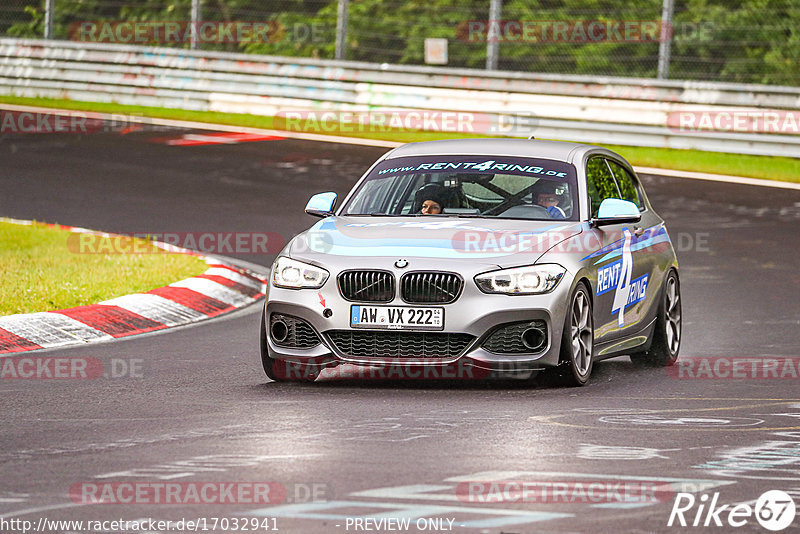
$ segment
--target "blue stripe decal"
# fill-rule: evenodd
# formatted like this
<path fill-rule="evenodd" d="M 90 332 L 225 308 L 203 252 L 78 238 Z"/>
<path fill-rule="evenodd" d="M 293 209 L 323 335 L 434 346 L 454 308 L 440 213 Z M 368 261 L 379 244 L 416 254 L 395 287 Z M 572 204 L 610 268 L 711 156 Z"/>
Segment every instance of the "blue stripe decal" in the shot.
<path fill-rule="evenodd" d="M 660 242 L 669 241 L 665 226 L 662 223 L 645 230 L 641 238 L 637 238 L 632 236 L 634 240 L 631 245 L 632 251 L 648 247 Z M 618 255 L 621 255 L 621 250 L 624 243 L 624 237 L 580 259 L 582 261 L 600 256 L 605 256 L 594 264 L 596 264 Z"/>
<path fill-rule="evenodd" d="M 440 239 L 428 238 L 354 237 L 346 235 L 339 230 L 333 220 L 322 220 L 309 229 L 308 234 L 316 236 L 309 241 L 309 247 L 313 250 L 335 255 L 346 256 L 380 257 L 389 256 L 415 256 L 441 258 L 488 258 L 506 256 L 521 252 L 516 246 L 494 247 L 486 246 L 484 250 L 469 249 L 466 243 L 460 243 L 451 238 Z M 549 232 L 567 229 L 573 225 L 555 224 L 532 231 L 501 230 L 476 227 L 467 222 L 462 226 L 440 226 L 436 224 L 413 222 L 396 222 L 398 223 L 358 224 L 347 224 L 353 227 L 375 227 L 416 229 L 421 232 L 432 231 L 486 232 L 488 234 L 513 234 L 519 239 L 536 236 L 544 236 Z M 534 248 L 531 252 L 545 252 Z"/>
<path fill-rule="evenodd" d="M 647 239 L 631 246 L 631 253 L 663 242 L 669 242 L 669 237 L 666 235 L 656 237 Z M 601 263 L 609 259 L 623 255 L 622 254 L 622 250 L 619 249 L 604 256 L 596 261 L 595 264 Z"/>

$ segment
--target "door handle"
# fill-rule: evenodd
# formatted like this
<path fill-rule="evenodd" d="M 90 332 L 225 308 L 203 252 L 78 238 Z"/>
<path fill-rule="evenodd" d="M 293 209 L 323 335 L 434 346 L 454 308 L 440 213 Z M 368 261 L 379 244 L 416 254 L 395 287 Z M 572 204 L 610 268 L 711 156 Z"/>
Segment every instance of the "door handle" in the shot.
<path fill-rule="evenodd" d="M 645 231 L 644 228 L 636 226 L 634 226 L 633 230 L 635 231 L 633 232 L 636 237 L 640 237 L 644 232 Z"/>

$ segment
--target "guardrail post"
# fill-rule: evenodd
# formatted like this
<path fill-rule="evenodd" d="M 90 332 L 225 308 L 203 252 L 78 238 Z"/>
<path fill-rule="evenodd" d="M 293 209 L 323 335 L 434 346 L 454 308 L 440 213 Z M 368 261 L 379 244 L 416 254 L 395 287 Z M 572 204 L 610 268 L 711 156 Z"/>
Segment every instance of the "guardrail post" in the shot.
<path fill-rule="evenodd" d="M 44 39 L 53 39 L 53 20 L 54 4 L 55 0 L 46 0 L 45 9 Z"/>
<path fill-rule="evenodd" d="M 489 19 L 487 27 L 487 47 L 486 70 L 496 70 L 498 61 L 499 30 L 502 5 L 502 0 L 491 0 L 490 6 Z"/>
<path fill-rule="evenodd" d="M 658 65 L 657 76 L 658 79 L 664 79 L 668 78 L 669 70 L 671 43 L 673 35 L 672 21 L 674 6 L 673 0 L 663 0 L 661 28 L 660 36 Z"/>
<path fill-rule="evenodd" d="M 345 59 L 346 51 L 346 40 L 348 25 L 348 0 L 338 0 L 337 22 L 335 50 L 335 59 Z"/>
<path fill-rule="evenodd" d="M 195 51 L 199 46 L 199 25 L 201 21 L 201 0 L 192 0 L 191 5 L 191 33 L 190 48 Z"/>

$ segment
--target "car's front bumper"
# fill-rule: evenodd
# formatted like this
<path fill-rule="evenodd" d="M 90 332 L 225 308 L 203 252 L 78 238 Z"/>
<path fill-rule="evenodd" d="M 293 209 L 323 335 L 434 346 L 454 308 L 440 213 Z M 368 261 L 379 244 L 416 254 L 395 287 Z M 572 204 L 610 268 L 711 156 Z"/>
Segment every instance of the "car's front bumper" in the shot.
<path fill-rule="evenodd" d="M 333 330 L 350 330 L 350 308 L 353 303 L 342 298 L 337 289 L 335 280 L 330 280 L 322 290 L 303 289 L 298 291 L 270 286 L 265 315 L 269 357 L 309 367 L 323 368 L 346 363 L 361 366 L 378 366 L 435 367 L 454 366 L 458 369 L 476 369 L 509 373 L 547 368 L 558 364 L 561 337 L 565 319 L 566 303 L 571 290 L 572 280 L 568 272 L 552 292 L 541 295 L 503 295 L 482 293 L 471 280 L 467 280 L 462 294 L 453 304 L 439 305 L 444 308 L 444 332 L 469 334 L 475 338 L 459 356 L 442 358 L 356 357 L 343 353 L 325 334 Z M 544 348 L 533 353 L 517 354 L 501 354 L 492 352 L 481 346 L 490 332 L 500 324 L 535 320 L 545 321 L 547 338 Z M 313 328 L 321 340 L 321 344 L 309 349 L 288 348 L 275 343 L 270 332 L 270 317 L 274 312 L 303 319 Z M 388 305 L 409 305 L 397 299 Z M 328 318 L 322 314 L 326 308 L 333 313 Z"/>

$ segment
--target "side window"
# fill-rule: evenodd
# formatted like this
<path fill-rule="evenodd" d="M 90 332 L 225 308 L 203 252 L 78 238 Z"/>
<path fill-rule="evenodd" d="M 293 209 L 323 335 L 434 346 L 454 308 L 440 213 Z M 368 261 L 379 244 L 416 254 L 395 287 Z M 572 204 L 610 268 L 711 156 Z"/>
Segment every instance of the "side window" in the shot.
<path fill-rule="evenodd" d="M 405 175 L 398 178 L 387 177 L 369 181 L 364 184 L 357 201 L 352 204 L 348 209 L 348 213 L 371 213 L 375 212 L 396 213 L 400 208 L 399 204 L 403 197 L 404 192 L 408 190 L 410 182 L 415 178 L 415 175 Z"/>
<path fill-rule="evenodd" d="M 601 157 L 593 157 L 588 160 L 586 171 L 588 192 L 591 205 L 591 216 L 596 218 L 601 201 L 606 198 L 619 198 L 620 196 L 617 186 L 605 159 Z"/>
<path fill-rule="evenodd" d="M 609 165 L 613 172 L 615 178 L 620 189 L 622 199 L 635 203 L 640 210 L 644 207 L 640 199 L 635 178 L 622 166 L 611 160 L 607 160 Z"/>

